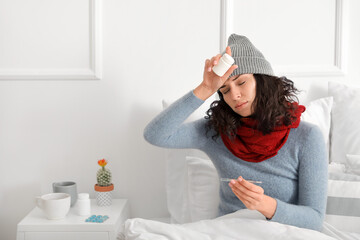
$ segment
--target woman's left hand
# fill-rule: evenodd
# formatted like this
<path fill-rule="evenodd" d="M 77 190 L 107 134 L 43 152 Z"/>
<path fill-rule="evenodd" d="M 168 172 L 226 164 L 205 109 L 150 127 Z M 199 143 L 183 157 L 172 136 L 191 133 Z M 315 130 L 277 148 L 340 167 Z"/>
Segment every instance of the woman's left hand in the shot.
<path fill-rule="evenodd" d="M 274 215 L 276 208 L 276 200 L 264 194 L 264 190 L 263 188 L 248 181 L 247 181 L 240 176 L 237 180 L 234 179 L 230 181 L 229 185 L 234 193 L 238 198 L 238 199 L 242 201 L 247 208 L 251 210 L 256 210 L 262 213 L 266 217 L 270 219 Z"/>

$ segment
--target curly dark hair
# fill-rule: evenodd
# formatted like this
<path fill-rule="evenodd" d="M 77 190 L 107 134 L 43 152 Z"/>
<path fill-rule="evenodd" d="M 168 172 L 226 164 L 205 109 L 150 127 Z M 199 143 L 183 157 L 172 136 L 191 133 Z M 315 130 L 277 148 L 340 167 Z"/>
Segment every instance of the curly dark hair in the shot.
<path fill-rule="evenodd" d="M 253 74 L 256 82 L 256 95 L 252 107 L 254 109 L 253 113 L 250 117 L 256 120 L 257 124 L 256 129 L 260 131 L 265 135 L 271 133 L 276 126 L 283 124 L 287 126 L 291 124 L 296 118 L 292 114 L 298 106 L 290 103 L 299 102 L 296 94 L 300 93 L 295 87 L 293 82 L 285 77 L 279 77 L 260 74 Z M 236 131 L 242 124 L 241 120 L 243 117 L 233 111 L 224 100 L 222 93 L 218 90 L 220 100 L 215 101 L 210 105 L 210 109 L 206 113 L 205 119 L 208 119 L 207 126 L 207 130 L 213 129 L 217 133 L 213 136 L 213 139 L 217 138 L 221 133 L 225 134 L 230 138 L 236 137 Z"/>

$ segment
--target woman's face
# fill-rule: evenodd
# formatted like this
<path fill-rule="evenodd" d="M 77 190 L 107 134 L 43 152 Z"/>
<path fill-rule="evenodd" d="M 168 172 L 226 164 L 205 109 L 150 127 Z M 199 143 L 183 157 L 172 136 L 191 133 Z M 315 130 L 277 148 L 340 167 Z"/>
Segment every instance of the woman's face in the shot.
<path fill-rule="evenodd" d="M 219 89 L 222 94 L 225 101 L 231 108 L 235 112 L 244 117 L 247 117 L 253 114 L 252 105 L 256 95 L 256 81 L 253 74 L 243 74 L 239 75 L 233 76 L 225 81 L 224 85 Z"/>

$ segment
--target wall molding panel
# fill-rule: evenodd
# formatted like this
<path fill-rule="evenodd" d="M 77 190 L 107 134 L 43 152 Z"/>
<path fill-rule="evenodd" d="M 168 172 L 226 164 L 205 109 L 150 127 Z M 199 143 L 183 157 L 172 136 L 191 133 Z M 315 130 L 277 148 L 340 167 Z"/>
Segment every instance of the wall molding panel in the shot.
<path fill-rule="evenodd" d="M 89 62 L 82 65 L 88 65 L 88 67 L 65 67 L 60 64 L 53 67 L 55 68 L 47 67 L 42 68 L 26 67 L 16 67 L 8 68 L 0 66 L 0 80 L 98 80 L 102 78 L 102 18 L 101 14 L 102 10 L 102 0 L 88 0 L 89 15 L 88 22 L 89 29 L 85 30 L 89 32 L 88 36 L 89 46 L 87 58 Z M 73 41 L 79 44 L 79 39 L 67 39 L 67 41 Z M 66 31 L 66 29 L 57 29 L 60 31 Z M 63 37 L 67 37 L 65 33 Z"/>
<path fill-rule="evenodd" d="M 346 43 L 348 39 L 347 27 L 348 23 L 347 18 L 347 11 L 348 0 L 335 0 L 335 11 L 334 18 L 335 25 L 333 26 L 335 34 L 334 37 L 334 59 L 330 60 L 334 64 L 321 64 L 307 65 L 303 64 L 281 65 L 272 65 L 277 75 L 283 75 L 293 77 L 340 77 L 346 74 L 347 45 Z M 224 51 L 227 44 L 227 39 L 234 30 L 234 0 L 221 0 L 220 33 L 220 52 Z"/>

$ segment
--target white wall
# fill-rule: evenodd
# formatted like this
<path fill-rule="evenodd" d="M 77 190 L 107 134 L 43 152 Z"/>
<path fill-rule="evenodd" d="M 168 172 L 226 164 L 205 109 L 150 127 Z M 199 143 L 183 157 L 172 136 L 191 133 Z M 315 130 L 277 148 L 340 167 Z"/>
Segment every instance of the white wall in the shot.
<path fill-rule="evenodd" d="M 143 128 L 161 109 L 161 99 L 166 98 L 176 98 L 191 90 L 201 82 L 204 59 L 218 53 L 220 41 L 220 0 L 190 0 L 174 1 L 160 0 L 148 1 L 144 0 L 128 1 L 105 0 L 102 9 L 103 68 L 101 80 L 0 80 L 0 220 L 0 239 L 15 239 L 16 225 L 34 206 L 34 197 L 51 191 L 51 183 L 55 181 L 72 180 L 78 182 L 78 192 L 88 192 L 94 197 L 93 186 L 96 180 L 97 160 L 104 157 L 109 159 L 108 167 L 112 170 L 115 187 L 115 197 L 130 199 L 132 217 L 168 217 L 165 194 L 165 168 L 164 151 L 145 142 L 142 136 Z M 355 0 L 345 1 L 349 6 L 348 45 L 347 76 L 331 79 L 353 83 L 359 82 L 360 68 L 360 36 L 359 17 L 360 2 Z M 329 79 L 299 77 L 294 80 L 304 88 L 310 89 L 308 93 L 314 97 L 327 94 L 323 89 Z M 0 11 L 6 11 L 2 7 L 26 2 L 26 0 L 0 0 Z M 47 11 L 40 1 L 33 1 L 39 11 Z M 0 39 L 0 50 L 4 48 L 5 41 Z M 21 58 L 21 52 L 15 49 L 16 57 Z M 14 12 L 14 18 L 26 18 Z M 0 13 L 0 23 L 5 20 Z M 32 57 L 39 62 L 38 55 Z M 6 39 L 6 35 L 0 37 Z"/>

